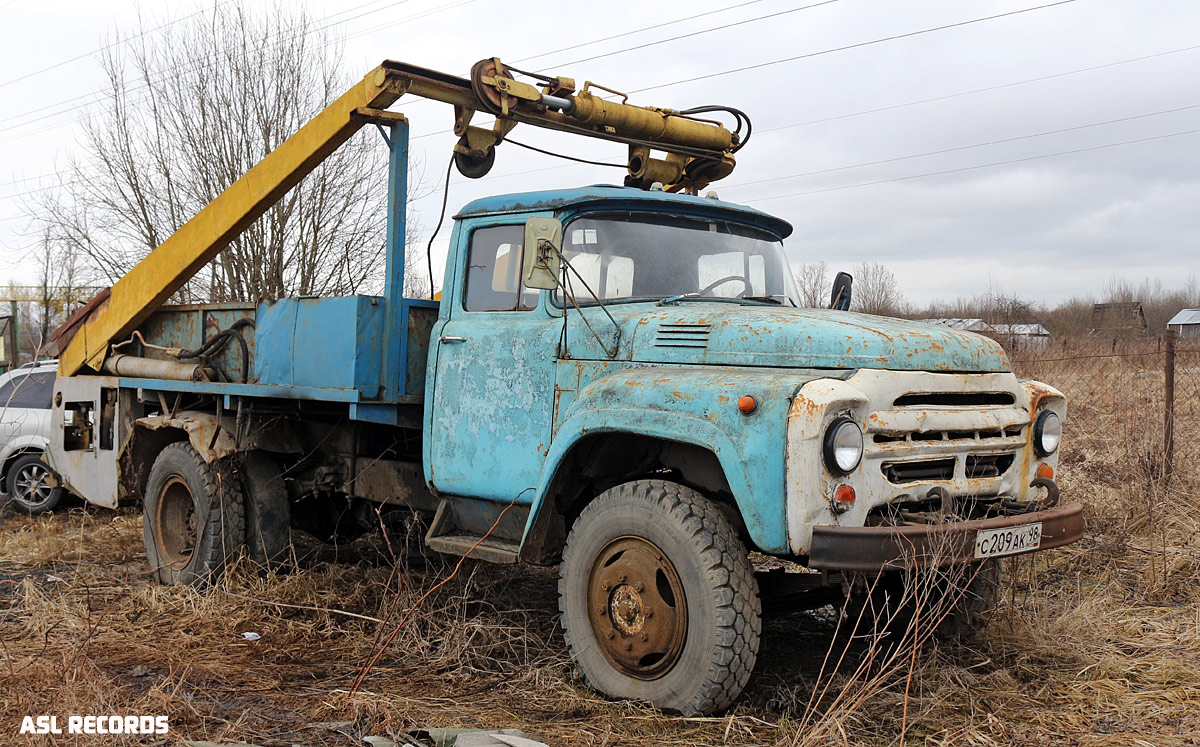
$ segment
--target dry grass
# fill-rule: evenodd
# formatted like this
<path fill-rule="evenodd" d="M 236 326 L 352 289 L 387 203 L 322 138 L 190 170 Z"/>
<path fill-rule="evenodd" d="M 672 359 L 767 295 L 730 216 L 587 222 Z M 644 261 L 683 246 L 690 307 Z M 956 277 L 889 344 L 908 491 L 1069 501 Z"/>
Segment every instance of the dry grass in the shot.
<path fill-rule="evenodd" d="M 608 702 L 580 686 L 571 669 L 557 626 L 553 569 L 495 567 L 468 561 L 458 576 L 433 594 L 403 629 L 356 693 L 351 684 L 398 618 L 450 570 L 438 562 L 396 570 L 380 540 L 369 538 L 339 548 L 300 547 L 299 572 L 270 579 L 240 567 L 210 592 L 152 586 L 146 577 L 138 513 L 78 509 L 41 519 L 0 519 L 0 744 L 41 744 L 15 735 L 21 714 L 169 714 L 174 734 L 159 743 L 181 744 L 179 737 L 273 744 L 347 745 L 421 726 L 516 727 L 554 745 L 890 745 L 964 745 L 1200 745 L 1200 479 L 1192 459 L 1165 489 L 1150 429 L 1134 419 L 1161 421 L 1152 356 L 1059 360 L 1047 353 L 1018 366 L 1066 391 L 1072 402 L 1060 476 L 1067 495 L 1087 502 L 1087 537 L 1074 547 L 1009 563 L 1003 608 L 982 637 L 970 646 L 932 645 L 888 662 L 889 653 L 855 642 L 838 663 L 837 616 L 828 610 L 768 618 L 759 666 L 745 695 L 728 715 L 707 719 L 673 719 L 641 705 Z M 1192 400 L 1181 408 L 1179 443 L 1200 444 L 1199 372 Z M 244 641 L 243 631 L 259 632 L 261 640 Z"/>

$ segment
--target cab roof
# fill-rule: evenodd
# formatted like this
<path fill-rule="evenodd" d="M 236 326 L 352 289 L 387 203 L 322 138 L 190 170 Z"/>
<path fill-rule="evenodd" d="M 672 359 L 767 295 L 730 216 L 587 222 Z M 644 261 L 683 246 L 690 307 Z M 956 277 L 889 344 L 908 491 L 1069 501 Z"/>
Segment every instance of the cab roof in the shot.
<path fill-rule="evenodd" d="M 656 190 L 648 191 L 632 187 L 609 185 L 593 185 L 587 187 L 527 192 L 485 197 L 469 202 L 455 217 L 460 218 L 477 216 L 559 210 L 566 207 L 586 207 L 590 209 L 629 209 L 651 211 L 656 209 L 724 217 L 757 226 L 783 239 L 792 234 L 792 226 L 782 219 L 746 206 L 711 198 L 672 193 Z"/>

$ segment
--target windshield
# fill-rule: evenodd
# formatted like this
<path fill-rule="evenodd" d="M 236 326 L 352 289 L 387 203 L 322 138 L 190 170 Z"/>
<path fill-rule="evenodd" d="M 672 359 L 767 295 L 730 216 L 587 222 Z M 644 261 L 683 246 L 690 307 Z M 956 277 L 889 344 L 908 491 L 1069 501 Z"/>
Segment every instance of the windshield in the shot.
<path fill-rule="evenodd" d="M 578 304 L 595 303 L 592 293 L 602 301 L 655 300 L 685 296 L 766 301 L 795 307 L 797 295 L 781 242 L 765 231 L 728 221 L 630 213 L 593 214 L 575 219 L 564 230 L 562 255 L 576 272 L 564 271 L 564 285 Z M 555 291 L 555 302 L 562 305 L 562 290 Z"/>

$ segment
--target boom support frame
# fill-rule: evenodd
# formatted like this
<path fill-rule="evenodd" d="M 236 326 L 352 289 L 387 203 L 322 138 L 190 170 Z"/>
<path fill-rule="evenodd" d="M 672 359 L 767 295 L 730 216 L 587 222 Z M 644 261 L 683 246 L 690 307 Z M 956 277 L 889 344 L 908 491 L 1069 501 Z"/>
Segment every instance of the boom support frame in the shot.
<path fill-rule="evenodd" d="M 107 294 L 103 292 L 56 334 L 60 347 L 59 376 L 69 376 L 86 371 L 100 372 L 112 344 L 126 338 L 204 266 L 361 127 L 371 122 L 392 128 L 389 193 L 387 298 L 398 302 L 403 296 L 404 183 L 407 158 L 407 121 L 401 114 L 385 110 L 406 93 L 451 104 L 455 108 L 456 162 L 465 175 L 476 177 L 486 174 L 494 158 L 493 149 L 518 122 L 628 144 L 630 175 L 625 182 L 645 188 L 658 181 L 671 191 L 694 191 L 732 171 L 738 136 L 717 123 L 673 111 L 629 105 L 626 96 L 589 82 L 576 94 L 573 79 L 537 76 L 545 85 L 540 89 L 514 79 L 498 58 L 477 62 L 470 80 L 403 63 L 385 61 L 256 164 L 115 283 Z M 479 111 L 496 117 L 490 130 L 470 124 Z M 592 87 L 623 97 L 620 103 L 593 95 Z M 386 364 L 390 370 L 399 364 L 394 351 L 389 350 Z M 650 157 L 651 149 L 667 152 L 664 160 Z M 389 327 L 401 310 L 389 310 Z"/>

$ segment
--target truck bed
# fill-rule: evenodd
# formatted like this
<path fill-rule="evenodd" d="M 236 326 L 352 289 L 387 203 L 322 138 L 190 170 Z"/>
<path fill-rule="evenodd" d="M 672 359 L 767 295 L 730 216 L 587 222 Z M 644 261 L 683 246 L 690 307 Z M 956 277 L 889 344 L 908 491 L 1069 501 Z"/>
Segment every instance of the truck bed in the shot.
<path fill-rule="evenodd" d="M 139 326 L 140 335 L 116 351 L 150 359 L 176 361 L 175 357 L 160 348 L 194 350 L 240 320 L 252 320 L 252 325 L 243 324 L 240 333 L 246 344 L 246 355 L 236 339 L 205 361 L 221 374 L 216 382 L 121 376 L 121 385 L 168 392 L 306 400 L 350 404 L 350 418 L 389 423 L 395 405 L 422 403 L 430 334 L 438 312 L 438 301 L 401 298 L 395 334 L 388 333 L 387 301 L 384 297 L 360 295 L 335 298 L 296 298 L 252 304 L 230 303 L 164 306 Z M 399 350 L 389 350 L 389 342 Z"/>

